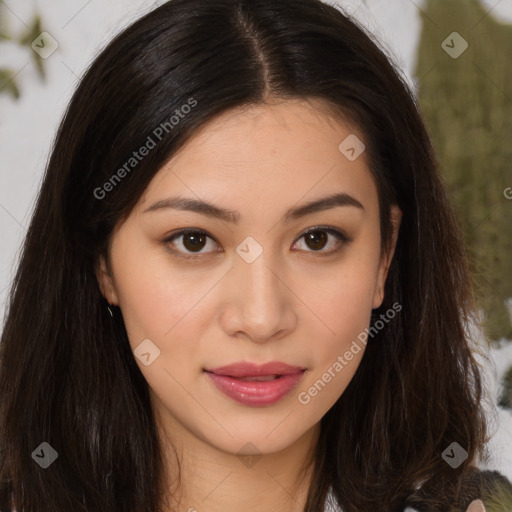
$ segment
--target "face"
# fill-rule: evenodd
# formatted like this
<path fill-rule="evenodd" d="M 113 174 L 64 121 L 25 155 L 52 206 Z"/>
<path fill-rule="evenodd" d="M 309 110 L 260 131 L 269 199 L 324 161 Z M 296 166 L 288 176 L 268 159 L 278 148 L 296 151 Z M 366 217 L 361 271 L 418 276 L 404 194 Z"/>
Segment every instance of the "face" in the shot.
<path fill-rule="evenodd" d="M 392 252 L 381 255 L 378 195 L 365 155 L 354 136 L 364 143 L 365 137 L 349 125 L 329 118 L 311 102 L 288 101 L 226 113 L 203 127 L 154 177 L 130 216 L 112 235 L 109 269 L 102 258 L 98 270 L 99 285 L 108 301 L 120 307 L 137 364 L 150 386 L 153 408 L 170 432 L 179 431 L 227 453 L 273 453 L 291 446 L 317 427 L 321 418 L 344 392 L 364 355 L 364 343 L 353 344 L 369 325 L 371 310 L 382 304 L 385 279 Z M 395 208 L 392 212 L 396 231 L 401 213 Z M 259 368 L 266 363 L 281 363 Z"/>

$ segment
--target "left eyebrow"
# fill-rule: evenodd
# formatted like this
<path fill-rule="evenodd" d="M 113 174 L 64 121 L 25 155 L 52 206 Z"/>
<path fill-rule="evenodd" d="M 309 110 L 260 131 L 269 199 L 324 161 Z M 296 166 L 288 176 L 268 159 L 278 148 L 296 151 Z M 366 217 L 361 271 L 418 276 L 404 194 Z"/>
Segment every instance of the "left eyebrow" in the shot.
<path fill-rule="evenodd" d="M 158 201 L 144 211 L 143 213 L 168 208 L 191 211 L 208 216 L 238 224 L 240 220 L 240 213 L 236 211 L 227 209 L 202 200 L 180 197 L 172 197 Z M 360 201 L 346 193 L 337 193 L 332 195 L 289 209 L 282 218 L 282 222 L 289 222 L 313 213 L 323 211 L 337 207 L 344 207 L 349 206 L 358 208 L 364 211 L 364 208 Z"/>
<path fill-rule="evenodd" d="M 305 204 L 291 209 L 286 212 L 282 220 L 286 222 L 297 219 L 316 212 L 323 211 L 337 207 L 341 207 L 350 206 L 358 208 L 364 211 L 364 208 L 360 201 L 348 194 L 344 193 L 337 193 Z"/>

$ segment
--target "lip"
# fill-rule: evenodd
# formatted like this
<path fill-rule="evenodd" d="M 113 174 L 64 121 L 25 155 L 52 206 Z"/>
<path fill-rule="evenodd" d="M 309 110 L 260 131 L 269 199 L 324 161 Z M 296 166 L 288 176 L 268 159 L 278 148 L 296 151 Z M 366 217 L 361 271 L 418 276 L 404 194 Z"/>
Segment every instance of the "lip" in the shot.
<path fill-rule="evenodd" d="M 215 386 L 228 397 L 241 404 L 251 406 L 266 406 L 274 404 L 281 400 L 297 386 L 305 371 L 304 367 L 293 366 L 280 362 L 272 362 L 261 365 L 248 362 L 239 362 L 225 366 L 204 370 Z M 242 380 L 245 378 L 264 377 L 279 376 L 273 380 L 261 381 L 254 381 Z"/>
<path fill-rule="evenodd" d="M 249 362 L 238 362 L 228 365 L 216 368 L 209 369 L 205 369 L 205 371 L 220 375 L 235 377 L 254 377 L 274 375 L 288 375 L 297 373 L 305 369 L 302 367 L 289 365 L 285 363 L 277 361 L 273 361 L 260 365 Z"/>

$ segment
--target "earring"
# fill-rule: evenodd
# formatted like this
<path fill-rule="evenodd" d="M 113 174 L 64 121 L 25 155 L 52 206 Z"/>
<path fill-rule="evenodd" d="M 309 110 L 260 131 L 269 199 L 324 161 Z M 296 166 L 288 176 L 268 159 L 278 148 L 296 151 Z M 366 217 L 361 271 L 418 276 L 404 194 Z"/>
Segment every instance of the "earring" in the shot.
<path fill-rule="evenodd" d="M 107 305 L 107 309 L 110 314 L 111 318 L 112 317 L 114 316 L 112 311 L 110 307 L 111 306 L 110 303 Z"/>

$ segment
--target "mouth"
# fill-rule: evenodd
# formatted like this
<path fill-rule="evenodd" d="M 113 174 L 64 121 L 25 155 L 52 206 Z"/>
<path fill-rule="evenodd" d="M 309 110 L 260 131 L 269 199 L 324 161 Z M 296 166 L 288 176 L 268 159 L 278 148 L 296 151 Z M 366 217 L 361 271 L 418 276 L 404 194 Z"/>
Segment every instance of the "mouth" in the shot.
<path fill-rule="evenodd" d="M 230 377 L 239 379 L 239 380 L 251 382 L 251 381 L 258 382 L 264 382 L 268 381 L 275 380 L 282 377 L 282 375 L 270 375 L 266 376 L 248 377 L 238 377 L 226 375 Z"/>
<path fill-rule="evenodd" d="M 230 398 L 238 403 L 249 406 L 267 406 L 275 404 L 291 392 L 298 384 L 307 368 L 293 366 L 279 362 L 273 362 L 262 365 L 257 365 L 253 363 L 241 362 L 217 368 L 203 370 L 217 389 Z"/>
<path fill-rule="evenodd" d="M 263 377 L 268 380 L 274 379 L 283 376 L 294 374 L 306 369 L 303 367 L 290 365 L 283 362 L 276 361 L 260 365 L 250 362 L 237 362 L 224 366 L 215 368 L 205 369 L 206 372 L 237 378 L 249 379 Z"/>

